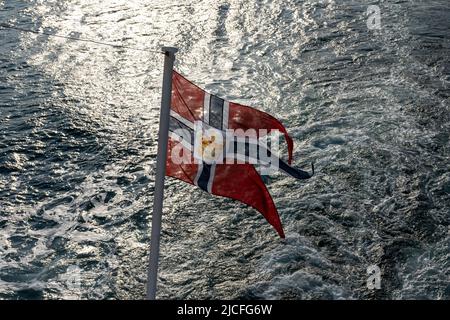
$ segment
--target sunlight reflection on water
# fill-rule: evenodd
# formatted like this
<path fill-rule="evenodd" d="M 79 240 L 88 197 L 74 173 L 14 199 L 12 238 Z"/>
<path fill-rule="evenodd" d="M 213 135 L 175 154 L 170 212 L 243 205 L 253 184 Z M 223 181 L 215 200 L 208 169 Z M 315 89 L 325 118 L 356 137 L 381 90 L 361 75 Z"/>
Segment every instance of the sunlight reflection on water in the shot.
<path fill-rule="evenodd" d="M 448 92 L 448 37 L 439 25 L 428 25 L 428 35 L 412 21 L 437 21 L 449 25 L 442 1 L 383 4 L 383 29 L 374 33 L 366 29 L 366 5 L 339 1 L 203 1 L 197 4 L 187 1 L 110 1 L 100 4 L 90 1 L 32 1 L 28 3 L 2 0 L 0 20 L 29 28 L 116 44 L 157 49 L 164 44 L 180 47 L 176 68 L 196 83 L 223 97 L 268 111 L 283 121 L 294 138 L 296 166 L 316 162 L 318 176 L 304 184 L 279 175 L 267 180 L 288 235 L 283 243 L 259 214 L 233 201 L 211 197 L 194 188 L 171 180 L 167 182 L 159 297 L 164 298 L 284 298 L 288 299 L 341 298 L 449 298 L 445 275 L 448 270 L 449 149 Z M 162 63 L 162 55 L 1 30 L 0 69 L 0 139 L 0 298 L 144 298 Z M 385 276 L 383 290 L 373 293 L 364 288 L 367 266 L 379 263 Z"/>

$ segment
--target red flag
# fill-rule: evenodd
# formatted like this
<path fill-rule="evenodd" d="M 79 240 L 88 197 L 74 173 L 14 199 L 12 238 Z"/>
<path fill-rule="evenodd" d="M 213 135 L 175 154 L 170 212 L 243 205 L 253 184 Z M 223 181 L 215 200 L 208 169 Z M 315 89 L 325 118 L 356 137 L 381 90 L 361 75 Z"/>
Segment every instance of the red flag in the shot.
<path fill-rule="evenodd" d="M 293 156 L 293 142 L 287 131 L 280 121 L 268 114 L 250 107 L 230 102 L 225 102 L 224 118 L 221 119 L 225 122 L 225 126 L 230 129 L 243 129 L 244 131 L 250 129 L 255 129 L 258 135 L 260 129 L 277 130 L 284 134 L 288 147 L 288 161 L 291 165 Z M 210 95 L 175 71 L 174 70 L 173 75 L 172 104 L 172 110 L 187 119 L 193 122 L 203 120 L 205 100 L 211 99 L 218 100 L 219 104 L 221 99 Z M 217 101 L 210 101 L 213 104 Z"/>
<path fill-rule="evenodd" d="M 233 164 L 197 161 L 194 156 L 195 123 L 199 122 L 220 132 L 230 129 L 255 129 L 258 136 L 260 129 L 273 130 L 278 130 L 283 133 L 288 145 L 290 163 L 292 158 L 293 143 L 286 130 L 280 122 L 268 114 L 246 106 L 226 101 L 208 93 L 196 86 L 174 70 L 173 79 L 170 132 L 169 136 L 168 155 L 166 167 L 166 175 L 197 186 L 212 194 L 238 200 L 258 210 L 275 229 L 281 237 L 285 237 L 278 213 L 271 196 L 253 164 Z M 280 160 L 280 169 L 293 176 L 300 179 L 307 179 L 311 177 L 308 173 L 293 168 Z M 180 135 L 178 130 L 183 130 L 184 133 Z"/>

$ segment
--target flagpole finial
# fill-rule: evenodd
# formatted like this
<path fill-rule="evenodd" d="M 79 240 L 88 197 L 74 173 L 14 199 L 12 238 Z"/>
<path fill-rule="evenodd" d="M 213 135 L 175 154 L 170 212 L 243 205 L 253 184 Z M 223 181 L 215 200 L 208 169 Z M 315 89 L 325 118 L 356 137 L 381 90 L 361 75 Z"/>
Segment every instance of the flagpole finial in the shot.
<path fill-rule="evenodd" d="M 179 50 L 178 48 L 174 47 L 167 47 L 163 46 L 162 49 L 163 52 L 166 53 L 174 54 L 178 52 Z"/>

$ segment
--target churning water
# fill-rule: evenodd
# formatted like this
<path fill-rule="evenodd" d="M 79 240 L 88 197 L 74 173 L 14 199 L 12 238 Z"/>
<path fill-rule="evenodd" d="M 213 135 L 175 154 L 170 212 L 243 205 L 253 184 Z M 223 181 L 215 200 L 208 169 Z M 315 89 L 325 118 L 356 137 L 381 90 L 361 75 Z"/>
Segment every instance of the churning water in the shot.
<path fill-rule="evenodd" d="M 225 98 L 259 108 L 281 119 L 295 140 L 295 165 L 305 168 L 315 161 L 318 174 L 306 183 L 280 175 L 266 179 L 288 236 L 283 242 L 259 213 L 234 201 L 210 196 L 191 186 L 172 180 L 167 182 L 161 253 L 159 298 L 373 299 L 450 298 L 449 222 L 450 218 L 450 124 L 449 93 L 450 13 L 448 0 L 380 1 L 381 22 L 380 29 L 368 28 L 366 12 L 371 1 L 322 0 L 198 1 L 173 0 L 55 1 L 0 0 L 0 22 L 25 28 L 136 47 L 158 48 L 169 43 L 180 48 L 176 68 L 196 83 Z M 142 299 L 145 294 L 163 55 L 102 46 L 0 28 L 0 299 L 71 298 L 94 299 Z M 366 284 L 370 265 L 381 268 L 381 290 L 369 290 Z"/>

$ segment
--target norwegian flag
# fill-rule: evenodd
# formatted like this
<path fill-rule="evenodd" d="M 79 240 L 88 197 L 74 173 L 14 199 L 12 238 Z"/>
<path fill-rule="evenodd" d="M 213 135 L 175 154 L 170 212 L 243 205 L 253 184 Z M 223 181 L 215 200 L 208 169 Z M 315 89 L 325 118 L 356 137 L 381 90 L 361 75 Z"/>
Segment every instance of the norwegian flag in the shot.
<path fill-rule="evenodd" d="M 166 166 L 166 175 L 194 185 L 211 194 L 238 200 L 258 210 L 275 229 L 281 237 L 285 237 L 282 225 L 275 205 L 270 194 L 255 167 L 255 162 L 248 161 L 252 156 L 249 151 L 253 144 L 260 146 L 258 140 L 265 131 L 277 130 L 283 134 L 288 146 L 288 164 L 277 158 L 277 163 L 280 170 L 298 179 L 310 179 L 314 173 L 314 166 L 312 174 L 291 167 L 293 147 L 293 142 L 283 125 L 276 119 L 268 114 L 250 107 L 226 101 L 203 90 L 189 81 L 174 70 L 172 80 L 172 95 L 168 150 Z M 226 138 L 226 131 L 240 129 L 245 130 L 254 129 L 256 133 L 255 139 L 248 139 L 244 140 L 245 147 L 240 150 L 234 149 L 231 154 L 226 152 L 223 157 L 232 157 L 243 161 L 236 163 L 209 161 L 196 161 L 195 153 L 196 127 L 200 123 L 205 128 L 214 130 Z M 275 157 L 269 148 L 258 148 L 253 160 L 264 165 L 261 154 L 261 149 L 271 158 Z M 239 136 L 232 136 L 232 143 L 236 144 Z M 184 161 L 178 159 L 181 153 Z M 204 147 L 206 143 L 202 143 L 199 148 Z"/>

